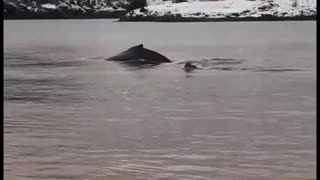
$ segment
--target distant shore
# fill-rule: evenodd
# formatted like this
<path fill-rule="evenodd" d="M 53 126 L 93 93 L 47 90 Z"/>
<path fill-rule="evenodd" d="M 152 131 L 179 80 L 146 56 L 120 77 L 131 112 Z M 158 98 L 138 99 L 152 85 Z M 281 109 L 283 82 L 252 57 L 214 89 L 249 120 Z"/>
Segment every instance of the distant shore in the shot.
<path fill-rule="evenodd" d="M 3 20 L 43 20 L 66 19 L 117 19 L 117 22 L 229 22 L 252 21 L 316 21 L 318 16 L 307 16 L 285 17 L 274 17 L 270 16 L 266 17 L 244 17 L 242 18 L 238 17 L 216 18 L 196 18 L 192 17 L 170 16 L 140 16 L 130 17 L 124 16 L 125 12 L 118 11 L 120 12 L 105 13 L 85 15 L 40 15 L 32 15 L 34 14 L 26 15 L 10 15 L 4 16 Z"/>
<path fill-rule="evenodd" d="M 119 18 L 127 13 L 127 10 L 123 8 L 114 6 L 112 7 L 105 4 L 100 4 L 93 6 L 80 5 L 72 4 L 68 4 L 63 2 L 57 5 L 51 4 L 46 4 L 30 6 L 20 3 L 5 2 L 4 7 L 3 20 L 11 20 L 44 19 L 100 19 Z"/>
<path fill-rule="evenodd" d="M 119 18 L 119 22 L 171 22 L 229 22 L 250 21 L 315 21 L 317 20 L 317 16 L 305 16 L 285 17 L 268 16 L 256 17 L 234 17 L 214 18 L 202 18 L 188 17 L 184 17 L 177 15 L 167 15 L 163 16 L 123 16 Z"/>
<path fill-rule="evenodd" d="M 34 5 L 30 6 L 20 3 L 4 2 L 4 20 L 16 20 L 39 19 L 118 19 L 118 22 L 210 22 L 239 21 L 313 21 L 317 20 L 316 6 L 312 4 L 303 4 L 300 6 L 293 7 L 281 0 L 266 2 L 262 1 L 257 2 L 253 1 L 227 0 L 229 1 L 207 2 L 198 2 L 200 1 L 178 3 L 166 2 L 161 4 L 148 6 L 130 11 L 122 4 L 108 4 L 102 3 L 95 5 L 78 5 L 69 3 L 61 2 L 57 5 L 51 4 Z"/>
<path fill-rule="evenodd" d="M 198 1 L 175 3 L 170 2 L 149 6 L 143 9 L 136 9 L 127 13 L 123 16 L 121 16 L 119 21 L 139 21 L 162 22 L 210 22 L 233 21 L 295 21 L 316 20 L 317 18 L 316 5 L 307 1 L 299 0 L 300 4 L 292 5 L 290 0 L 251 1 L 245 0 L 226 0 L 224 1 Z"/>
<path fill-rule="evenodd" d="M 24 15 L 7 15 L 3 17 L 3 20 L 45 20 L 64 19 L 120 19 L 118 18 L 125 14 L 125 12 L 119 11 L 114 11 L 116 12 L 104 13 L 89 14 L 75 15 L 70 14 L 54 15 L 36 15 L 32 14 Z"/>

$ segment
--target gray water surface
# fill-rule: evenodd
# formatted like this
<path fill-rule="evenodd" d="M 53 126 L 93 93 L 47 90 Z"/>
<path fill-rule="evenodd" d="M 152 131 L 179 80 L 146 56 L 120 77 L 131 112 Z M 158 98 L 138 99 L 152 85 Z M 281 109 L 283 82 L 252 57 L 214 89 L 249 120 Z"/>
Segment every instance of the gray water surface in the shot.
<path fill-rule="evenodd" d="M 316 175 L 316 22 L 232 22 L 208 23 L 117 23 L 112 20 L 29 20 L 27 21 L 4 21 L 4 171 L 6 180 L 35 180 L 39 179 L 114 180 L 250 180 L 315 179 Z M 148 68 L 134 68 L 102 60 L 141 42 L 147 48 L 158 51 L 175 62 Z M 188 60 L 192 61 L 203 69 L 187 73 L 182 70 L 183 62 Z"/>

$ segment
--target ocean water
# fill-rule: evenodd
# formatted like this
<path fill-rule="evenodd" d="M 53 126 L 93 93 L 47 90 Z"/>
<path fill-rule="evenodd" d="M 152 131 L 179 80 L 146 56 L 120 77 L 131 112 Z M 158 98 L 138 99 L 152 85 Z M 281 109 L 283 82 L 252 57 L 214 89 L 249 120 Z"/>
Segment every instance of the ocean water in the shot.
<path fill-rule="evenodd" d="M 316 178 L 316 22 L 230 22 L 208 23 L 140 23 L 114 22 L 115 20 L 33 20 L 17 21 L 4 21 L 4 176 L 6 180 L 35 180 L 39 179 L 58 180 L 64 179 L 89 180 L 234 180 L 287 180 L 291 179 L 308 180 Z M 133 67 L 103 60 L 141 42 L 147 48 L 158 51 L 174 62 L 152 67 Z M 201 69 L 186 73 L 182 68 L 184 61 L 191 61 Z"/>

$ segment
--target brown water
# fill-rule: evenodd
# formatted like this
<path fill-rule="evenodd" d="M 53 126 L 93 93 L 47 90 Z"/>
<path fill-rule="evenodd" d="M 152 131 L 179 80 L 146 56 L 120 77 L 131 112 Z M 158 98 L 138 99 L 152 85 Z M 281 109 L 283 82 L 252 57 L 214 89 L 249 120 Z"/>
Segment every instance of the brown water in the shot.
<path fill-rule="evenodd" d="M 39 21 L 4 21 L 4 165 L 5 180 L 69 179 L 84 180 L 132 180 L 136 179 L 157 180 L 249 180 L 316 179 L 316 22 L 264 22 L 210 23 L 116 23 L 111 20 L 59 20 Z M 171 64 L 165 64 L 150 68 L 134 68 L 103 60 L 103 59 L 140 43 L 167 56 L 175 62 Z M 187 73 L 181 69 L 185 60 L 192 60 L 204 69 Z"/>

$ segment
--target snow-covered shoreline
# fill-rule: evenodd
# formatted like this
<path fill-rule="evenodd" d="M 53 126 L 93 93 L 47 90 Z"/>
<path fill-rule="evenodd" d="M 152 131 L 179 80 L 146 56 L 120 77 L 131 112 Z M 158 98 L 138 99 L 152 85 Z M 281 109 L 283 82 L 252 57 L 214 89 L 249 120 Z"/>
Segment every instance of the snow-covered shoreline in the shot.
<path fill-rule="evenodd" d="M 168 22 L 193 22 L 216 21 L 265 21 L 288 20 L 316 20 L 317 16 L 316 4 L 316 0 L 231 0 L 205 1 L 189 0 L 189 2 L 173 3 L 171 1 L 153 0 L 146 0 L 149 6 L 145 7 L 145 10 L 137 9 L 129 12 L 117 4 L 112 4 L 112 7 L 102 3 L 89 7 L 85 5 L 79 5 L 62 2 L 60 1 L 58 5 L 50 4 L 45 4 L 31 7 L 21 3 L 4 2 L 4 19 L 84 19 L 107 18 L 119 18 L 119 21 L 145 21 Z"/>
<path fill-rule="evenodd" d="M 121 16 L 118 22 L 230 22 L 251 21 L 313 21 L 317 20 L 317 16 L 316 15 L 312 16 L 305 16 L 285 17 L 263 16 L 261 17 L 245 17 L 241 18 L 237 17 L 232 17 L 214 18 L 210 18 L 204 17 L 200 18 L 188 17 L 182 17 L 178 15 L 165 15 L 163 16 L 137 16 L 133 17 Z"/>
<path fill-rule="evenodd" d="M 138 9 L 132 11 L 121 17 L 119 21 L 151 21 L 174 22 L 216 21 L 250 21 L 273 20 L 316 20 L 316 0 L 297 0 L 295 5 L 293 0 L 224 0 L 222 1 L 199 1 L 176 3 L 166 2 L 161 4 L 151 5 L 145 8 L 145 12 Z"/>
<path fill-rule="evenodd" d="M 81 19 L 104 18 L 118 18 L 123 15 L 128 11 L 120 7 L 111 7 L 104 4 L 99 4 L 95 6 L 89 7 L 85 5 L 81 6 L 73 4 L 61 2 L 57 5 L 51 4 L 44 4 L 37 6 L 28 6 L 24 4 L 20 3 L 4 2 L 4 19 Z"/>

